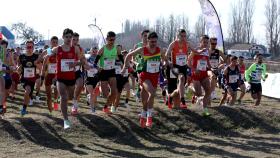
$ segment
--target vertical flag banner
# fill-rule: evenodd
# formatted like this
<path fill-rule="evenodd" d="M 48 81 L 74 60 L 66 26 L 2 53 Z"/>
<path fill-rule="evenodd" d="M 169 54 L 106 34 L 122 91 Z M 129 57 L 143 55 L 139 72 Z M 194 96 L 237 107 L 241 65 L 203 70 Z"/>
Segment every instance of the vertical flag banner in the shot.
<path fill-rule="evenodd" d="M 222 30 L 219 18 L 217 13 L 213 5 L 210 1 L 211 0 L 199 0 L 201 7 L 203 16 L 205 20 L 206 24 L 206 32 L 209 36 L 210 37 L 217 37 L 217 48 L 223 52 L 225 52 L 224 47 L 224 43 Z"/>
<path fill-rule="evenodd" d="M 89 28 L 92 30 L 93 34 L 93 38 L 94 42 L 98 44 L 98 47 L 99 49 L 104 46 L 106 42 L 103 34 L 101 30 L 98 26 L 92 24 L 88 26 L 90 27 Z"/>

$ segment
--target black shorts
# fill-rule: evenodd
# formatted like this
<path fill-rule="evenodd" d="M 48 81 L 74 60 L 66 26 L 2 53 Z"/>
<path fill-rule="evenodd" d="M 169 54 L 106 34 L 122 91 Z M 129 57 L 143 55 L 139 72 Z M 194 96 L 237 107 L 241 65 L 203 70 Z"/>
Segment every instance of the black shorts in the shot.
<path fill-rule="evenodd" d="M 135 70 L 132 74 L 132 75 L 134 78 L 138 78 L 137 72 Z"/>
<path fill-rule="evenodd" d="M 177 89 L 177 78 L 169 78 L 167 81 L 167 86 L 168 94 L 174 93 L 172 92 Z"/>
<path fill-rule="evenodd" d="M 230 83 L 232 84 L 228 84 L 226 87 L 227 89 L 231 88 L 234 92 L 236 92 L 239 86 L 238 83 Z"/>
<path fill-rule="evenodd" d="M 76 80 L 67 80 L 61 79 L 57 79 L 57 81 L 62 83 L 66 85 L 67 86 L 74 86 L 76 82 Z"/>
<path fill-rule="evenodd" d="M 260 92 L 262 92 L 262 87 L 261 83 L 250 83 L 251 87 L 251 94 L 256 94 Z"/>
<path fill-rule="evenodd" d="M 107 81 L 110 79 L 108 78 L 116 77 L 115 70 L 116 69 L 111 69 L 113 70 L 101 70 L 99 74 L 99 77 L 100 81 Z"/>
<path fill-rule="evenodd" d="M 178 73 L 181 74 L 182 74 L 186 77 L 188 74 L 188 66 L 187 65 L 185 66 L 174 65 L 174 68 L 178 68 Z"/>
<path fill-rule="evenodd" d="M 219 75 L 219 70 L 218 69 L 214 69 L 212 70 L 211 70 L 216 77 L 220 76 Z"/>
<path fill-rule="evenodd" d="M 21 82 L 24 89 L 27 87 L 25 86 L 30 86 L 31 90 L 29 95 L 32 96 L 34 90 L 35 84 L 35 83 L 36 82 L 32 81 L 26 79 L 22 79 Z"/>
<path fill-rule="evenodd" d="M 5 78 L 5 89 L 7 90 L 11 88 L 12 84 L 12 79 L 10 78 Z"/>
<path fill-rule="evenodd" d="M 86 85 L 90 85 L 93 86 L 94 89 L 99 81 L 99 76 L 97 75 L 93 77 L 87 77 L 86 81 Z"/>
<path fill-rule="evenodd" d="M 81 70 L 79 70 L 75 72 L 75 78 L 76 80 L 84 76 L 83 75 L 83 74 Z"/>
<path fill-rule="evenodd" d="M 124 77 L 121 75 L 116 75 L 117 87 L 118 92 L 121 93 L 126 83 L 128 83 L 128 77 Z"/>

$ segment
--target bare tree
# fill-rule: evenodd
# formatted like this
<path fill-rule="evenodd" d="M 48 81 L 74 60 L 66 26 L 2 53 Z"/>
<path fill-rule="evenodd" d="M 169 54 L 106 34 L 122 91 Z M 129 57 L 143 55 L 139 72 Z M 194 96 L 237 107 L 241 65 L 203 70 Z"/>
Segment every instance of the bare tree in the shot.
<path fill-rule="evenodd" d="M 237 43 L 243 43 L 245 41 L 245 37 L 243 31 L 244 30 L 243 27 L 243 11 L 242 13 L 243 4 L 241 0 L 239 0 L 237 3 L 231 4 L 230 25 L 229 28 L 229 38 L 230 42 Z"/>
<path fill-rule="evenodd" d="M 246 35 L 245 42 L 249 43 L 252 42 L 253 38 L 252 30 L 253 28 L 253 18 L 255 6 L 255 0 L 244 0 L 243 3 L 244 1 L 243 14 L 243 21 L 244 25 L 243 30 L 244 28 L 244 34 Z"/>
<path fill-rule="evenodd" d="M 203 16 L 201 15 L 200 15 L 196 23 L 195 24 L 194 29 L 195 37 L 196 39 L 195 38 L 196 42 L 198 38 L 199 39 L 200 36 L 205 34 L 206 30 L 205 27 L 206 23 Z"/>
<path fill-rule="evenodd" d="M 12 30 L 16 32 L 17 36 L 17 38 L 18 38 L 24 41 L 29 40 L 34 40 L 32 41 L 37 42 L 43 39 L 43 35 L 39 33 L 39 32 L 35 30 L 31 27 L 29 26 L 25 23 L 19 22 L 20 23 L 12 24 Z"/>
<path fill-rule="evenodd" d="M 279 0 L 268 0 L 265 7 L 266 8 L 265 10 L 266 24 L 265 22 L 266 30 L 266 36 L 267 42 L 269 46 L 269 49 L 272 54 L 272 56 L 279 56 L 280 40 L 279 36 L 280 30 L 280 9 Z"/>

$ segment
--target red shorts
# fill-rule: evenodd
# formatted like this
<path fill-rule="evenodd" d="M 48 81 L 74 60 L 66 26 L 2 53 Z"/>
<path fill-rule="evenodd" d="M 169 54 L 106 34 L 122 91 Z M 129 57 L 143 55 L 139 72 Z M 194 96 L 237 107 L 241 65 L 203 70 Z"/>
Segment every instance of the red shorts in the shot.
<path fill-rule="evenodd" d="M 16 83 L 17 84 L 21 83 L 20 82 L 20 76 L 17 72 L 13 72 L 11 75 L 12 81 Z"/>
<path fill-rule="evenodd" d="M 158 84 L 159 73 L 155 73 L 141 72 L 140 75 L 140 84 L 142 85 L 144 81 L 149 80 L 150 80 L 154 88 L 156 88 Z"/>
<path fill-rule="evenodd" d="M 192 72 L 192 77 L 191 75 L 192 79 L 192 80 L 197 81 L 201 81 L 208 77 L 208 75 L 207 71 L 203 71 L 201 72 L 198 74 L 197 74 L 194 72 Z"/>
<path fill-rule="evenodd" d="M 134 69 L 132 68 L 128 68 L 128 73 L 133 73 L 134 71 Z"/>
<path fill-rule="evenodd" d="M 54 78 L 55 80 L 55 74 L 48 74 L 45 78 L 45 83 L 44 81 L 45 85 L 46 86 L 51 86 L 53 83 Z"/>

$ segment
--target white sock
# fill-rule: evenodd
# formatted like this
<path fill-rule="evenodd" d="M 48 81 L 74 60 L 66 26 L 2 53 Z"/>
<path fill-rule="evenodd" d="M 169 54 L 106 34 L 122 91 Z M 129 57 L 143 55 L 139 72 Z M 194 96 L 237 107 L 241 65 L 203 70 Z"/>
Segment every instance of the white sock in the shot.
<path fill-rule="evenodd" d="M 148 109 L 147 113 L 147 117 L 152 117 L 152 115 L 153 109 Z"/>
<path fill-rule="evenodd" d="M 147 118 L 145 117 L 147 117 L 147 111 L 142 111 L 141 113 L 141 117 Z"/>
<path fill-rule="evenodd" d="M 78 104 L 77 100 L 74 100 L 73 98 L 73 106 L 76 108 L 78 108 Z"/>

